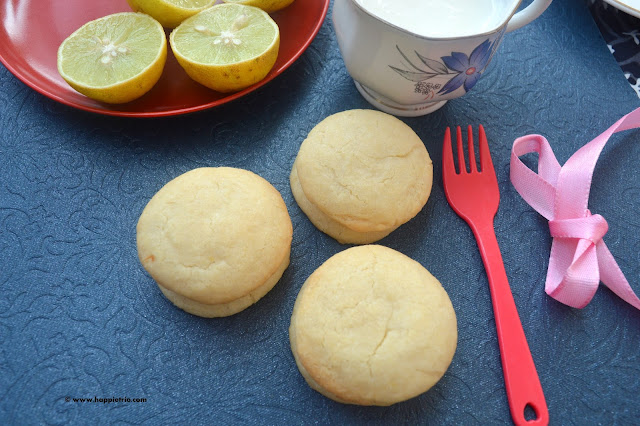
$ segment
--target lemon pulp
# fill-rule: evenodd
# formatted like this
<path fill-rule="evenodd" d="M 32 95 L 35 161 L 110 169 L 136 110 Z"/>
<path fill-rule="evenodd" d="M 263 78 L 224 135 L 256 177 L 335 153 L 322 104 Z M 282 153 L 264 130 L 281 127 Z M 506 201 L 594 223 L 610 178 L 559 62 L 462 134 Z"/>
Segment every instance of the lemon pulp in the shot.
<path fill-rule="evenodd" d="M 186 20 L 170 34 L 171 47 L 178 61 L 191 78 L 208 87 L 221 92 L 228 92 L 242 89 L 263 79 L 274 65 L 278 52 L 280 39 L 279 28 L 266 12 L 254 7 L 232 4 L 220 4 L 212 7 Z"/>
<path fill-rule="evenodd" d="M 161 75 L 166 58 L 167 49 L 164 31 L 158 22 L 146 15 L 132 12 L 126 12 L 106 16 L 87 23 L 63 41 L 58 50 L 58 69 L 60 74 L 73 88 L 89 97 L 108 103 L 123 103 L 138 98 L 151 89 Z"/>

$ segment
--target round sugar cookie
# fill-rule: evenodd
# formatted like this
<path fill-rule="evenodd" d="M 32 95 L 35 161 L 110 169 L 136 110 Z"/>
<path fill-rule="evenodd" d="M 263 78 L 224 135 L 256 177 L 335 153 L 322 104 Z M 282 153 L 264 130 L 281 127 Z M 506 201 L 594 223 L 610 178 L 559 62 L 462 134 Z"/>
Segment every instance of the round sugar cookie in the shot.
<path fill-rule="evenodd" d="M 157 283 L 163 294 L 179 308 L 196 315 L 206 317 L 228 316 L 243 310 L 264 296 L 278 281 L 289 264 L 292 235 L 292 224 L 285 204 L 279 192 L 263 178 L 249 171 L 235 168 L 221 167 L 194 169 L 170 181 L 153 196 L 141 214 L 137 226 L 137 245 L 140 262 Z"/>
<path fill-rule="evenodd" d="M 423 143 L 413 130 L 400 120 L 386 113 L 370 110 L 349 110 L 329 116 L 314 127 L 301 145 L 290 175 L 292 192 L 298 204 L 315 226 L 340 242 L 362 244 L 377 241 L 411 219 L 424 207 L 431 192 L 433 173 L 432 162 Z"/>
<path fill-rule="evenodd" d="M 335 401 L 349 404 L 386 406 L 414 397 L 428 390 L 444 375 L 452 360 L 457 344 L 457 321 L 450 299 L 438 280 L 417 262 L 392 249 L 377 245 L 365 245 L 351 248 L 332 256 L 308 278 L 301 289 L 294 306 L 289 332 L 292 351 L 300 372 L 312 388 Z"/>

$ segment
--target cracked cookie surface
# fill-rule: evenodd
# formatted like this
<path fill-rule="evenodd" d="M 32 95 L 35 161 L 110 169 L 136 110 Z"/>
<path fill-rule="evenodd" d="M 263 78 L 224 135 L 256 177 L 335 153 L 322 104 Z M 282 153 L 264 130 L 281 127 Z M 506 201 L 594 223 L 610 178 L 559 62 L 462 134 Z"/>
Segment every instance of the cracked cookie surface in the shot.
<path fill-rule="evenodd" d="M 348 110 L 329 116 L 314 127 L 300 147 L 290 178 L 293 194 L 301 208 L 318 228 L 343 243 L 366 243 L 376 241 L 411 219 L 424 207 L 431 192 L 433 173 L 432 163 L 424 144 L 411 128 L 395 117 L 378 111 L 368 110 Z M 358 232 L 370 235 L 359 236 Z"/>
<path fill-rule="evenodd" d="M 430 389 L 444 374 L 451 362 L 457 343 L 457 322 L 451 301 L 439 281 L 417 262 L 392 249 L 376 245 L 369 245 L 350 248 L 331 257 L 310 276 L 303 286 L 296 300 L 290 326 L 291 347 L 299 369 L 311 387 L 337 402 L 364 405 L 390 405 L 416 396 Z"/>

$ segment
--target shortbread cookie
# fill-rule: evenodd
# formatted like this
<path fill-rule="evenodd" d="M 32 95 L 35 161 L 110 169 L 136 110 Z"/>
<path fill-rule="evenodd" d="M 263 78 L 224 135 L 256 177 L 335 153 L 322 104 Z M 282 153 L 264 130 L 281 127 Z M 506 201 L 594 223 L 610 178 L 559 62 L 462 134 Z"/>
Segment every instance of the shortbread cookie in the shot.
<path fill-rule="evenodd" d="M 312 388 L 338 402 L 362 405 L 390 405 L 416 396 L 428 390 L 444 375 L 452 360 L 457 344 L 457 325 L 455 313 L 449 297 L 439 282 L 419 263 L 392 249 L 377 245 L 365 245 L 348 249 L 333 256 L 317 269 L 305 282 L 295 302 L 289 333 L 292 351 L 300 372 Z"/>
<path fill-rule="evenodd" d="M 362 244 L 377 241 L 411 219 L 424 207 L 431 192 L 433 173 L 432 163 L 424 144 L 411 128 L 395 117 L 378 111 L 368 110 L 349 110 L 329 116 L 315 127 L 301 145 L 290 176 L 292 192 L 298 204 L 315 226 L 340 242 Z"/>
<path fill-rule="evenodd" d="M 264 296 L 278 281 L 289 263 L 292 234 L 292 224 L 285 204 L 279 192 L 268 182 L 252 172 L 240 169 L 221 167 L 217 168 L 201 168 L 190 171 L 170 181 L 153 196 L 140 216 L 137 226 L 137 244 L 139 258 L 143 266 L 154 279 L 165 296 L 177 306 L 190 313 L 205 317 L 228 316 L 243 310 Z"/>

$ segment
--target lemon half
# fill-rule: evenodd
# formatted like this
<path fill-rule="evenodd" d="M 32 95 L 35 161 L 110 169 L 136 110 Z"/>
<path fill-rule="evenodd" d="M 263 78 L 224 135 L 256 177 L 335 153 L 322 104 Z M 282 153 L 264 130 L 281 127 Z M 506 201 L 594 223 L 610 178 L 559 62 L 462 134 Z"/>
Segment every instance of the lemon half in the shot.
<path fill-rule="evenodd" d="M 174 28 L 179 25 L 182 21 L 213 5 L 216 0 L 126 0 L 134 11 L 146 13 L 156 19 L 166 28 Z"/>
<path fill-rule="evenodd" d="M 230 92 L 243 89 L 264 79 L 274 65 L 277 58 L 280 42 L 280 35 L 278 26 L 268 14 L 259 8 L 234 4 L 219 4 L 205 10 L 186 20 L 170 34 L 170 43 L 175 57 L 191 78 L 207 87 L 220 92 Z"/>
<path fill-rule="evenodd" d="M 147 15 L 133 12 L 125 12 L 106 16 L 87 23 L 70 35 L 58 48 L 57 63 L 59 74 L 77 91 L 93 99 L 108 103 L 125 103 L 140 97 L 152 88 L 161 76 L 167 56 L 166 36 L 162 27 L 157 21 Z"/>
<path fill-rule="evenodd" d="M 223 0 L 224 2 L 229 3 L 233 3 L 240 4 L 257 7 L 269 13 L 282 9 L 290 5 L 295 0 Z"/>

